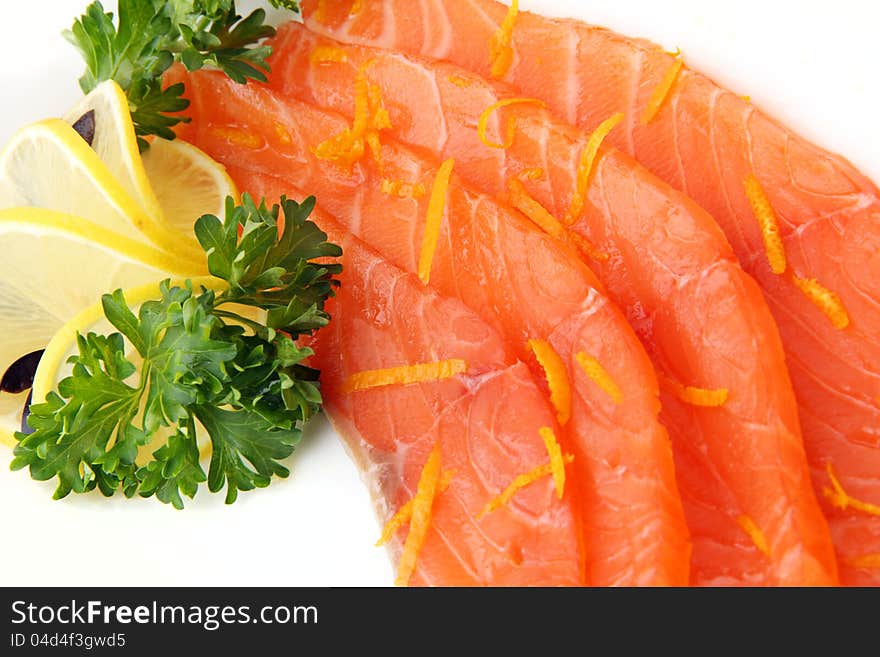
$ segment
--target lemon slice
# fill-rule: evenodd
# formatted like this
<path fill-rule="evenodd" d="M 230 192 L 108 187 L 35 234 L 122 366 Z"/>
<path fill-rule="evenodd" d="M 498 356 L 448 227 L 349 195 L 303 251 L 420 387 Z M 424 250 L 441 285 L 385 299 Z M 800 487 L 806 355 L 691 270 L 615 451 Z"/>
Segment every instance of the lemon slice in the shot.
<path fill-rule="evenodd" d="M 41 359 L 34 378 L 32 393 L 32 403 L 42 403 L 61 380 L 72 374 L 73 366 L 69 361 L 70 357 L 78 354 L 77 335 L 92 332 L 104 335 L 108 335 L 117 331 L 104 316 L 103 308 L 100 302 L 83 310 L 63 325 L 49 342 Z M 126 302 L 136 314 L 140 305 L 149 300 L 162 298 L 158 282 L 153 282 L 124 291 Z M 142 463 L 149 459 L 150 455 L 167 440 L 168 432 L 159 431 L 149 444 L 140 448 L 137 462 Z M 219 290 L 226 286 L 225 282 L 211 277 L 192 279 L 193 288 L 197 290 L 201 286 Z M 134 364 L 139 367 L 143 360 L 126 339 L 126 357 Z M 197 426 L 197 433 L 200 437 L 200 451 L 204 457 L 209 446 L 204 429 Z M 181 280 L 173 280 L 172 285 L 182 286 L 185 282 Z M 139 375 L 133 374 L 133 380 Z"/>
<path fill-rule="evenodd" d="M 113 80 L 102 83 L 77 103 L 63 118 L 67 123 L 73 124 L 90 111 L 94 112 L 94 130 L 91 147 L 120 185 L 157 224 L 185 236 L 188 249 L 200 253 L 199 246 L 193 235 L 194 222 L 202 215 L 208 213 L 223 217 L 226 196 L 239 197 L 235 185 L 221 165 L 194 146 L 179 140 L 153 139 L 143 154 L 139 152 L 136 135 L 125 93 Z"/>
<path fill-rule="evenodd" d="M 21 428 L 23 408 L 27 401 L 29 390 L 18 394 L 0 393 L 0 443 L 13 447 L 17 444 L 14 438 L 14 433 Z"/>
<path fill-rule="evenodd" d="M 18 130 L 0 156 L 0 209 L 27 206 L 43 208 L 87 218 L 92 222 L 121 235 L 154 245 L 187 261 L 204 263 L 204 253 L 192 245 L 192 239 L 168 228 L 145 213 L 117 181 L 108 168 L 71 126 L 59 119 L 49 119 Z"/>
<path fill-rule="evenodd" d="M 92 92 L 82 98 L 62 119 L 69 124 L 73 124 L 89 111 L 94 111 L 94 132 L 90 146 L 127 194 L 139 204 L 144 213 L 157 220 L 161 218 L 161 207 L 151 186 L 140 157 L 135 131 L 125 93 L 115 81 L 111 80 L 100 83 Z"/>
<path fill-rule="evenodd" d="M 204 275 L 204 268 L 189 266 L 172 256 L 149 246 L 118 235 L 87 221 L 48 210 L 33 208 L 0 209 L 0 244 L 2 251 L 0 262 L 0 370 L 0 376 L 20 357 L 45 347 L 59 328 L 85 308 L 97 303 L 103 294 L 118 288 L 127 288 L 170 277 L 190 277 Z M 19 428 L 21 408 L 27 396 L 0 392 L 0 438 L 9 443 L 12 432 Z"/>
<path fill-rule="evenodd" d="M 195 221 L 204 214 L 212 214 L 222 218 L 225 212 L 225 198 L 230 195 L 238 202 L 239 196 L 237 188 L 224 167 L 195 146 L 180 140 L 155 139 L 142 156 L 144 168 L 161 207 L 165 219 L 173 230 L 192 236 Z"/>

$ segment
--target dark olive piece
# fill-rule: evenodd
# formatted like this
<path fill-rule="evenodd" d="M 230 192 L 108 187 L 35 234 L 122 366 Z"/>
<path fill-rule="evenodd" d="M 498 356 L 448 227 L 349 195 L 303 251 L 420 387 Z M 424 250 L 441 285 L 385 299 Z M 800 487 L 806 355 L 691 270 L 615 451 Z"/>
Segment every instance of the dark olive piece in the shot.
<path fill-rule="evenodd" d="M 0 380 L 0 391 L 9 393 L 18 394 L 32 387 L 34 377 L 44 350 L 40 350 L 28 354 L 20 358 L 10 365 Z"/>
<path fill-rule="evenodd" d="M 90 110 L 82 115 L 72 126 L 77 133 L 85 140 L 87 144 L 91 147 L 94 139 L 96 125 L 95 120 L 95 110 Z"/>
<path fill-rule="evenodd" d="M 23 409 L 21 419 L 21 432 L 25 434 L 29 434 L 34 433 L 35 430 L 28 425 L 27 421 L 30 414 L 30 410 L 32 399 L 32 392 L 29 394 Z"/>

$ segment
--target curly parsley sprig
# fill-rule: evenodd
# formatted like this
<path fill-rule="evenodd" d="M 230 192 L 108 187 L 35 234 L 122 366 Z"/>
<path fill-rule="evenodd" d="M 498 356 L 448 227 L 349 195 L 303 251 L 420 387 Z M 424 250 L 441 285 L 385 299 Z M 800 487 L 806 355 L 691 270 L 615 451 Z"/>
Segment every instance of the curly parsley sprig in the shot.
<path fill-rule="evenodd" d="M 286 477 L 289 471 L 279 462 L 291 454 L 300 439 L 302 426 L 321 406 L 317 372 L 302 363 L 313 352 L 295 340 L 326 325 L 330 318 L 323 305 L 333 295 L 341 265 L 325 261 L 342 253 L 308 217 L 314 206 L 313 197 L 300 204 L 286 198 L 270 209 L 245 195 L 240 206 L 227 198 L 225 220 L 209 214 L 198 219 L 194 232 L 207 254 L 210 274 L 225 282 L 221 290 L 194 287 L 190 280 L 176 287 L 166 280 L 160 286 L 160 299 L 143 303 L 135 315 L 120 289 L 102 298 L 104 314 L 118 332 L 106 336 L 93 333 L 77 336 L 78 354 L 70 358 L 74 370 L 42 404 L 31 405 L 28 423 L 34 433 L 18 433 L 12 469 L 28 467 L 34 480 L 58 479 L 55 499 L 97 488 L 108 497 L 120 490 L 127 496 L 151 496 L 182 509 L 182 495 L 192 498 L 203 481 L 213 493 L 226 487 L 226 503 L 235 502 L 238 492 L 268 486 L 273 476 Z M 207 475 L 199 463 L 198 433 L 208 436 L 213 451 Z M 164 435 L 165 439 L 145 464 L 138 464 L 138 450 Z M 126 355 L 127 344 L 136 351 L 141 363 L 138 367 Z M 264 321 L 253 320 L 246 306 L 264 311 Z M 284 214 L 283 230 L 278 234 L 279 212 Z"/>
<path fill-rule="evenodd" d="M 189 120 L 180 114 L 190 103 L 183 97 L 184 85 L 179 83 L 163 89 L 162 74 L 177 60 L 192 71 L 209 65 L 224 71 L 235 82 L 245 83 L 249 80 L 266 81 L 267 61 L 272 49 L 260 42 L 276 33 L 266 22 L 266 12 L 259 8 L 246 17 L 238 16 L 234 0 L 118 0 L 118 19 L 104 9 L 100 1 L 94 1 L 64 35 L 79 50 L 86 63 L 86 71 L 79 81 L 83 92 L 88 94 L 101 82 L 112 79 L 126 92 L 141 149 L 147 146 L 146 136 L 153 135 L 168 139 L 174 139 L 173 126 Z M 298 11 L 298 3 L 290 0 L 269 0 L 273 6 Z"/>

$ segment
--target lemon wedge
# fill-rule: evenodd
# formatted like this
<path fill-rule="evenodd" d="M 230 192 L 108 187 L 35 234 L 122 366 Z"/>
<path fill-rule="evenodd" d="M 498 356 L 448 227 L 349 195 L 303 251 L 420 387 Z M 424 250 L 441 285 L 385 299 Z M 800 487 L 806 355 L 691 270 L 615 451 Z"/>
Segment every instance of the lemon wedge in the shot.
<path fill-rule="evenodd" d="M 85 218 L 104 228 L 131 239 L 154 245 L 187 261 L 204 263 L 204 253 L 194 245 L 191 237 L 170 229 L 146 214 L 122 187 L 99 157 L 69 124 L 57 119 L 48 119 L 18 130 L 0 156 L 0 209 L 28 206 L 47 209 Z"/>
<path fill-rule="evenodd" d="M 145 244 L 123 237 L 85 220 L 44 209 L 32 208 L 0 209 L 0 243 L 2 250 L 0 261 L 0 336 L 0 376 L 22 356 L 46 347 L 57 330 L 82 310 L 97 303 L 103 294 L 118 288 L 126 288 L 173 277 L 191 277 L 204 275 L 204 264 L 198 268 Z M 20 412 L 28 393 L 16 395 L 0 392 L 0 438 L 9 443 L 12 433 L 20 427 Z"/>
<path fill-rule="evenodd" d="M 156 138 L 142 155 L 143 164 L 164 216 L 171 229 L 192 236 L 195 221 L 204 214 L 212 214 L 222 218 L 225 212 L 225 198 L 230 195 L 238 202 L 239 194 L 235 184 L 227 173 L 224 167 L 195 146 L 179 139 L 172 141 Z"/>
<path fill-rule="evenodd" d="M 94 129 L 91 140 L 91 148 L 130 197 L 139 204 L 144 213 L 157 220 L 161 219 L 162 209 L 149 181 L 140 157 L 136 134 L 125 93 L 115 81 L 111 80 L 101 83 L 68 111 L 62 119 L 72 125 L 89 112 L 93 112 Z"/>

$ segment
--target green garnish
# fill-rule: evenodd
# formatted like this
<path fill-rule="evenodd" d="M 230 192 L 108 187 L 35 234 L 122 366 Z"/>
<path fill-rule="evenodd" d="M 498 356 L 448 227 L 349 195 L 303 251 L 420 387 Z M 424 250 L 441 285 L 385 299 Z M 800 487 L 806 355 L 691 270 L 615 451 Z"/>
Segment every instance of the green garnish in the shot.
<path fill-rule="evenodd" d="M 196 236 L 207 254 L 209 272 L 229 285 L 225 290 L 194 289 L 191 280 L 178 287 L 165 280 L 160 286 L 162 299 L 143 303 L 135 316 L 120 290 L 101 298 L 105 316 L 118 332 L 107 336 L 91 333 L 77 336 L 79 354 L 70 358 L 74 370 L 42 404 L 31 405 L 28 423 L 34 433 L 17 433 L 12 470 L 28 467 L 34 480 L 58 479 L 55 499 L 99 488 L 108 497 L 120 489 L 127 496 L 153 496 L 182 509 L 182 494 L 192 498 L 205 480 L 213 493 L 226 487 L 226 503 L 234 503 L 238 492 L 268 486 L 273 476 L 285 477 L 290 473 L 279 461 L 290 455 L 301 437 L 302 425 L 320 409 L 321 397 L 317 384 L 318 372 L 302 364 L 312 351 L 295 340 L 326 325 L 330 319 L 323 306 L 333 294 L 342 265 L 314 262 L 317 258 L 339 257 L 342 249 L 327 241 L 327 236 L 308 218 L 315 204 L 312 197 L 300 204 L 286 198 L 270 209 L 245 195 L 240 206 L 227 198 L 224 222 L 212 215 L 202 216 L 195 225 Z M 197 422 L 211 441 L 212 456 L 207 476 L 199 463 Z M 136 464 L 137 450 L 163 434 L 168 438 L 145 465 Z M 143 361 L 138 367 L 126 357 L 126 340 Z M 247 316 L 246 307 L 265 312 L 262 322 Z M 284 213 L 284 229 L 278 234 L 279 209 Z"/>
<path fill-rule="evenodd" d="M 237 14 L 234 0 L 119 0 L 117 23 L 112 13 L 105 12 L 100 1 L 93 2 L 64 36 L 81 52 L 86 64 L 86 71 L 79 81 L 84 93 L 89 93 L 101 82 L 114 79 L 126 93 L 141 150 L 148 147 L 144 137 L 154 135 L 167 139 L 174 139 L 173 126 L 189 120 L 179 114 L 188 107 L 183 84 L 175 84 L 163 89 L 162 75 L 176 60 L 192 71 L 207 66 L 219 68 L 236 82 L 245 83 L 249 80 L 266 81 L 267 60 L 272 50 L 259 42 L 275 34 L 274 28 L 265 24 L 266 12 L 260 8 L 243 18 Z M 269 0 L 273 6 L 298 11 L 298 3 L 290 0 Z"/>

